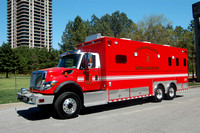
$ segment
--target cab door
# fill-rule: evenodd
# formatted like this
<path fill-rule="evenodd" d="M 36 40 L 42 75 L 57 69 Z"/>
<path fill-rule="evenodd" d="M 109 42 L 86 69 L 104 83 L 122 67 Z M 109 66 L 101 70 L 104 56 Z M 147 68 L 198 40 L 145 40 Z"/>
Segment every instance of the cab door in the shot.
<path fill-rule="evenodd" d="M 83 90 L 84 91 L 92 91 L 99 90 L 100 88 L 100 67 L 99 58 L 98 54 L 90 53 L 85 53 L 83 56 L 79 70 L 77 80 L 79 84 Z"/>

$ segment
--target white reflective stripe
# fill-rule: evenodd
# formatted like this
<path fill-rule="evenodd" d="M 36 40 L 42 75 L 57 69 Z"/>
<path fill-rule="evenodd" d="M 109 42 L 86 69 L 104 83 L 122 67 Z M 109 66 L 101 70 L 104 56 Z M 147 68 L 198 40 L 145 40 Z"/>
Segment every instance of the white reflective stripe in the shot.
<path fill-rule="evenodd" d="M 78 76 L 77 81 L 84 81 L 84 77 L 79 77 Z"/>
<path fill-rule="evenodd" d="M 158 75 L 137 75 L 125 76 L 121 75 L 123 76 L 106 76 L 102 77 L 102 80 L 105 80 L 103 81 L 108 80 L 125 80 L 138 79 L 142 79 L 157 78 L 163 78 L 178 77 L 184 77 L 189 75 L 187 74 L 162 74 Z"/>

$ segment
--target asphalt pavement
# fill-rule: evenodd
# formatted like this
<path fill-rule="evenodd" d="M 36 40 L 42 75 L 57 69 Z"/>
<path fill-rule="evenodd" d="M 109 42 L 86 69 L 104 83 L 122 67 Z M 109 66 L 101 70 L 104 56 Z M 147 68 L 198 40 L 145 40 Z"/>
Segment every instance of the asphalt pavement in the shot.
<path fill-rule="evenodd" d="M 135 133 L 133 132 L 142 133 L 200 133 L 200 87 L 198 87 L 187 90 L 189 91 L 178 92 L 177 97 L 173 100 L 164 100 L 160 103 L 156 103 L 152 102 L 147 99 L 139 99 L 99 106 L 87 108 L 77 117 L 72 119 L 62 120 L 54 118 L 49 112 L 40 111 L 37 107 L 32 105 L 28 105 L 24 103 L 16 103 L 12 104 L 0 105 L 0 133 L 46 133 L 48 132 L 53 133 L 57 132 L 58 133 L 62 132 L 73 133 Z"/>

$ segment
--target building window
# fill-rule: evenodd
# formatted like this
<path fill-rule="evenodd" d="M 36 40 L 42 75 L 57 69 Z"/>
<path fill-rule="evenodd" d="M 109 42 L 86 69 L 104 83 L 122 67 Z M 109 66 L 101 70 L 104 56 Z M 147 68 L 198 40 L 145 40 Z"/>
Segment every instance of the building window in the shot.
<path fill-rule="evenodd" d="M 168 65 L 171 66 L 172 65 L 171 58 L 170 56 L 168 59 Z"/>
<path fill-rule="evenodd" d="M 127 63 L 127 59 L 126 55 L 116 55 L 115 59 L 116 63 L 125 64 Z"/>
<path fill-rule="evenodd" d="M 179 66 L 179 58 L 176 58 L 176 66 Z"/>

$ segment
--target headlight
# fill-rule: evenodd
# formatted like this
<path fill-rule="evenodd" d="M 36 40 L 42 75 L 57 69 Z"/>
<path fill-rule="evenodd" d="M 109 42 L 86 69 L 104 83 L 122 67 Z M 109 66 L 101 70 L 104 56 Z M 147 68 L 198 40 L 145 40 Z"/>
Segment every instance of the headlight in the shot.
<path fill-rule="evenodd" d="M 43 83 L 42 88 L 42 90 L 47 90 L 53 87 L 57 82 L 58 81 L 49 81 L 51 82 L 47 82 Z"/>
<path fill-rule="evenodd" d="M 25 88 L 21 88 L 21 94 L 25 94 L 30 93 L 30 90 Z"/>

